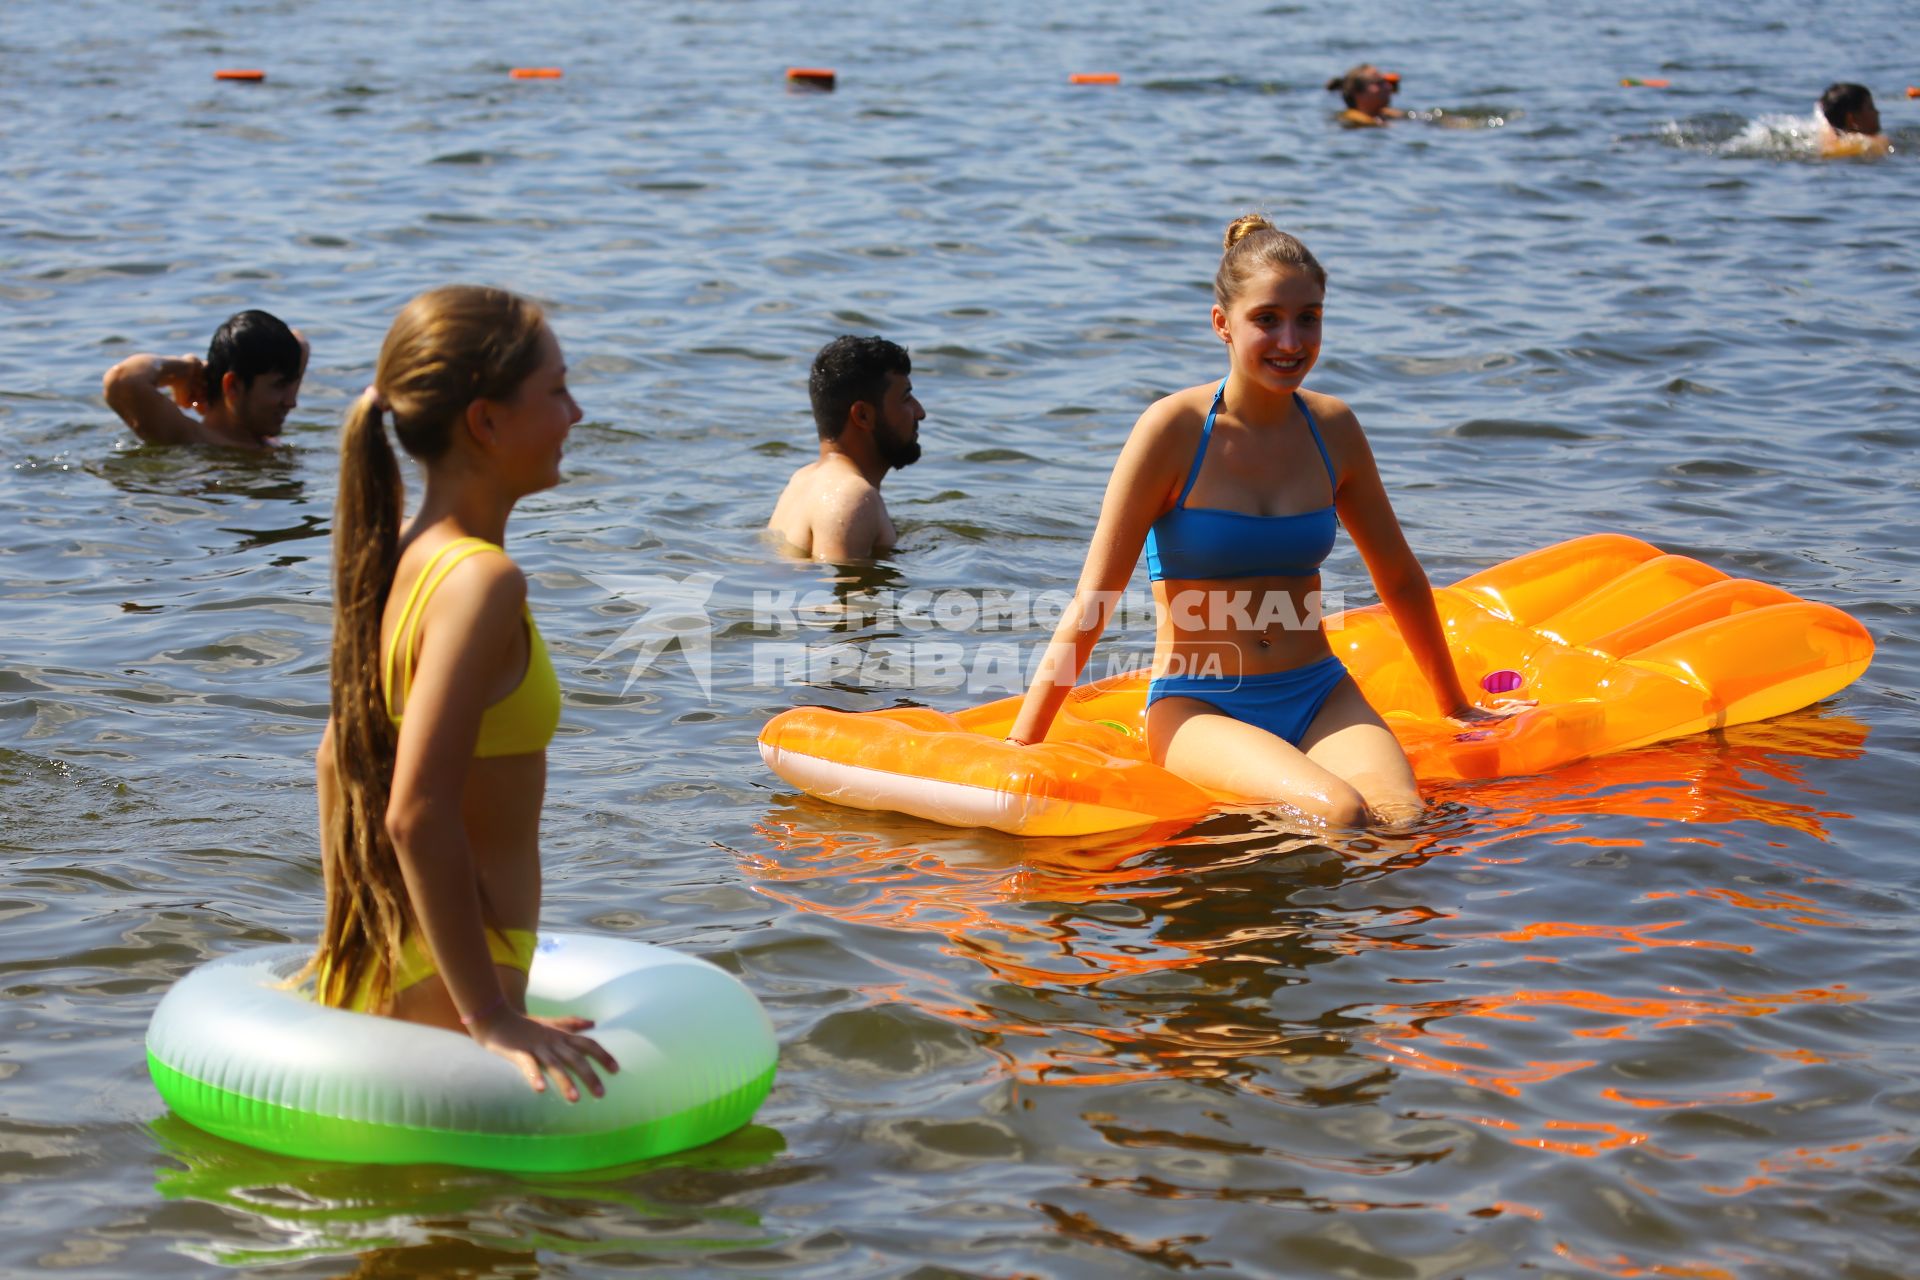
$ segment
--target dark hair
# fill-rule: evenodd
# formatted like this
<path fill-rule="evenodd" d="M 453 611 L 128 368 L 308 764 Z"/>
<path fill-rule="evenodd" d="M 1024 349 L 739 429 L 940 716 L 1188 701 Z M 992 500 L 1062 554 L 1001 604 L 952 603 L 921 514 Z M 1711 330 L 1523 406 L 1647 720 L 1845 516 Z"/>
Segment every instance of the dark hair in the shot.
<path fill-rule="evenodd" d="M 862 337 L 843 335 L 824 346 L 812 362 L 808 388 L 819 439 L 831 441 L 840 437 L 853 404 L 864 402 L 878 407 L 887 387 L 887 374 L 896 373 L 904 376 L 911 373 L 911 360 L 905 348 L 878 336 Z"/>
<path fill-rule="evenodd" d="M 275 374 L 291 379 L 300 378 L 304 356 L 298 339 L 284 322 L 262 310 L 247 310 L 234 314 L 214 332 L 205 362 L 205 380 L 210 402 L 220 399 L 225 373 L 232 372 L 238 377 L 243 388 L 248 387 L 262 374 Z"/>
<path fill-rule="evenodd" d="M 1390 92 L 1397 91 L 1397 79 L 1382 72 L 1374 64 L 1366 63 L 1354 66 L 1344 73 L 1329 80 L 1325 87 L 1327 91 L 1340 93 L 1346 105 L 1350 108 L 1354 106 L 1362 86 L 1377 80 L 1388 84 Z"/>
<path fill-rule="evenodd" d="M 1872 95 L 1864 85 L 1848 82 L 1837 82 L 1826 88 L 1819 101 L 1819 109 L 1829 124 L 1837 130 L 1845 130 L 1855 113 L 1872 103 Z"/>
<path fill-rule="evenodd" d="M 1224 252 L 1213 283 L 1216 300 L 1223 309 L 1231 306 L 1233 298 L 1239 294 L 1249 276 L 1260 269 L 1299 268 L 1307 270 L 1324 292 L 1327 284 L 1327 273 L 1308 248 L 1294 236 L 1279 230 L 1263 215 L 1247 213 L 1228 225 L 1223 237 Z"/>
<path fill-rule="evenodd" d="M 323 935 L 308 972 L 319 972 L 321 1003 L 340 1006 L 365 983 L 376 1008 L 384 1008 L 391 998 L 393 966 L 403 940 L 415 932 L 415 916 L 385 824 L 397 739 L 384 702 L 380 639 L 382 613 L 397 568 L 402 478 L 383 423 L 390 411 L 397 440 L 412 457 L 432 461 L 450 448 L 459 418 L 476 399 L 507 400 L 539 366 L 546 323 L 537 304 L 501 289 L 450 285 L 417 296 L 399 313 L 382 344 L 373 386 L 348 411 L 340 439 L 340 477 L 333 532 L 334 603 L 330 706 L 338 797 L 322 824 L 327 903 Z"/>

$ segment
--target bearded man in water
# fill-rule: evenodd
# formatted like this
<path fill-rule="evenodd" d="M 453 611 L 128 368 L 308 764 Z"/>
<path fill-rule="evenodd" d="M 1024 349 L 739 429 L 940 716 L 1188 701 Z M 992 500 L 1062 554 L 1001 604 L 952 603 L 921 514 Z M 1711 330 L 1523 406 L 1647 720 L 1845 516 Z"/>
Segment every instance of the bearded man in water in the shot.
<path fill-rule="evenodd" d="M 887 471 L 910 465 L 921 456 L 917 425 L 927 416 L 912 390 L 908 351 L 880 337 L 839 336 L 816 355 L 808 384 L 819 441 L 819 459 L 802 467 L 789 479 L 767 527 L 793 551 L 818 560 L 837 562 L 867 559 L 891 549 L 898 537 L 879 490 Z"/>

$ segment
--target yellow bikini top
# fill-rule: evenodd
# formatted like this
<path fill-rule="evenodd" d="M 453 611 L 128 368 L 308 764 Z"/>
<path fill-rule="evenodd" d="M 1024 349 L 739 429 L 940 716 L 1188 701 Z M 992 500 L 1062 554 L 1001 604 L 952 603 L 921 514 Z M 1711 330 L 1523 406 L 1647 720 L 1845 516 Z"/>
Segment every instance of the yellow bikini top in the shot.
<path fill-rule="evenodd" d="M 529 609 L 523 606 L 529 643 L 528 665 L 522 680 L 506 697 L 484 709 L 473 756 L 483 758 L 535 753 L 545 750 L 560 720 L 561 694 L 549 655 Z M 467 537 L 453 540 L 438 550 L 423 568 L 407 598 L 384 659 L 384 700 L 390 720 L 398 728 L 403 718 L 393 707 L 397 657 L 403 649 L 408 661 L 398 668 L 399 694 L 404 704 L 409 688 L 419 621 L 429 599 L 450 571 L 463 560 L 482 551 L 505 555 L 503 548 L 479 538 Z"/>

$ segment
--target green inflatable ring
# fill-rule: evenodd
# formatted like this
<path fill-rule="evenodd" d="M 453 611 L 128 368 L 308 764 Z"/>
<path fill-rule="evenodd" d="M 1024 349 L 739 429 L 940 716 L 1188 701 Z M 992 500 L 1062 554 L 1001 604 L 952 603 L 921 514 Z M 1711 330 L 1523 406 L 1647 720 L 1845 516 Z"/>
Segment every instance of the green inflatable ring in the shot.
<path fill-rule="evenodd" d="M 312 954 L 306 946 L 269 947 L 218 958 L 194 970 L 164 996 L 149 1025 L 146 1056 L 155 1086 L 175 1115 L 214 1134 L 274 1152 L 308 1158 L 377 1163 L 431 1162 L 524 1172 L 581 1171 L 629 1162 L 705 1144 L 747 1123 L 771 1087 L 778 1055 L 771 1024 L 757 1000 L 736 978 L 708 962 L 657 947 L 610 937 L 556 933 L 540 937 L 529 979 L 529 1012 L 584 1016 L 596 1022 L 592 1034 L 620 1063 L 619 1073 L 603 1077 L 607 1096 L 570 1105 L 552 1088 L 536 1094 L 513 1065 L 458 1033 L 320 1005 L 287 983 Z"/>

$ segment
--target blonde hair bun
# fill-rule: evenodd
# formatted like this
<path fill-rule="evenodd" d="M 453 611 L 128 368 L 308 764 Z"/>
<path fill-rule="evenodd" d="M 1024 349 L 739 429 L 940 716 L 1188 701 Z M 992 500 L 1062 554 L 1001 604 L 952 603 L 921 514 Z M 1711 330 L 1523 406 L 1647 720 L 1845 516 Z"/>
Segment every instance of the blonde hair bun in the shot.
<path fill-rule="evenodd" d="M 1267 217 L 1259 214 L 1248 214 L 1234 220 L 1225 230 L 1223 255 L 1214 280 L 1215 301 L 1223 308 L 1228 307 L 1254 273 L 1264 269 L 1299 268 L 1308 270 L 1323 291 L 1327 283 L 1326 273 L 1308 248 L 1294 236 L 1277 228 Z"/>
<path fill-rule="evenodd" d="M 1249 213 L 1237 218 L 1227 226 L 1223 239 L 1223 248 L 1230 249 L 1247 236 L 1261 230 L 1273 231 L 1277 230 L 1268 218 L 1258 213 Z"/>

